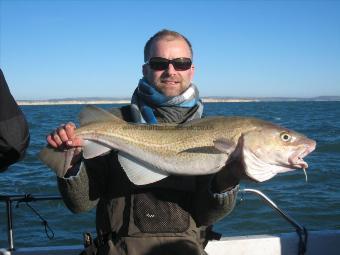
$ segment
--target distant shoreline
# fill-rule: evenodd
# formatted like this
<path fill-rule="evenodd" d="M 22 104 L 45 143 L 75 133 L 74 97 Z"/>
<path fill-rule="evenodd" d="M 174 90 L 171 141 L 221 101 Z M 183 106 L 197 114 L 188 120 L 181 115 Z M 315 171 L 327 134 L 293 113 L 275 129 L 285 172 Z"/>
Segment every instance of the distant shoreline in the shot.
<path fill-rule="evenodd" d="M 80 104 L 78 105 L 89 104 L 128 104 L 131 102 L 129 99 L 125 99 L 119 100 L 120 99 L 116 100 L 19 100 L 17 101 L 18 105 L 75 105 Z M 224 99 L 206 98 L 202 98 L 203 102 L 207 103 L 211 103 L 232 102 L 257 102 L 260 100 L 252 99 Z"/>
<path fill-rule="evenodd" d="M 23 100 L 19 100 L 17 101 L 18 105 L 75 105 L 80 104 L 78 105 L 89 104 L 126 104 L 130 102 L 130 100 L 83 100 L 55 100 L 51 101 L 47 100 Z"/>
<path fill-rule="evenodd" d="M 18 105 L 75 105 L 96 104 L 129 104 L 131 99 L 88 99 L 84 98 L 78 99 L 74 99 L 67 99 L 35 100 L 17 100 Z M 326 97 L 302 98 L 288 98 L 283 97 L 269 98 L 226 98 L 216 98 L 212 97 L 202 98 L 203 103 L 233 103 L 246 102 L 244 103 L 251 102 L 285 102 L 308 101 L 340 101 L 340 97 L 337 96 L 331 97 L 324 96 Z"/>

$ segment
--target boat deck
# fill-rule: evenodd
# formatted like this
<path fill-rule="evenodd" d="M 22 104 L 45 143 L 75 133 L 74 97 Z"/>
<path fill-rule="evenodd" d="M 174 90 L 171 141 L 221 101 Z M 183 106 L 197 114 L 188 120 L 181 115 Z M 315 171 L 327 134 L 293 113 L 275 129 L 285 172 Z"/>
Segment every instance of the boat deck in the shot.
<path fill-rule="evenodd" d="M 299 236 L 294 232 L 277 235 L 256 235 L 250 236 L 224 237 L 219 241 L 213 241 L 209 242 L 206 248 L 207 253 L 211 255 L 228 255 L 232 254 L 239 255 L 290 255 L 299 254 Z M 313 231 L 309 232 L 306 252 L 305 255 L 339 255 L 340 251 L 340 230 L 331 230 L 327 231 Z M 72 246 L 57 246 L 43 247 L 19 248 L 13 251 L 9 251 L 5 249 L 0 249 L 0 255 L 79 255 L 83 248 L 81 245 L 76 245 Z"/>

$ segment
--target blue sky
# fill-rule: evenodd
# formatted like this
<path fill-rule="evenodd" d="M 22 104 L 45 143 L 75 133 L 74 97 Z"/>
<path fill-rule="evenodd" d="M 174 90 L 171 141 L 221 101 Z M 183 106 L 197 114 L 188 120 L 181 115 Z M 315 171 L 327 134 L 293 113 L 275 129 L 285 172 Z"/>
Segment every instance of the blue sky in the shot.
<path fill-rule="evenodd" d="M 295 1 L 219 1 L 215 0 L 177 1 L 140 1 L 79 0 L 75 1 L 57 0 L 0 0 L 0 64 L 13 95 L 17 100 L 32 99 L 45 99 L 75 97 L 130 97 L 141 75 L 143 60 L 143 47 L 148 38 L 161 29 L 166 28 L 180 32 L 189 38 L 193 45 L 196 71 L 194 81 L 200 89 L 201 96 L 220 96 L 243 97 L 274 96 L 311 97 L 323 95 L 340 95 L 340 1 L 311 0 Z"/>

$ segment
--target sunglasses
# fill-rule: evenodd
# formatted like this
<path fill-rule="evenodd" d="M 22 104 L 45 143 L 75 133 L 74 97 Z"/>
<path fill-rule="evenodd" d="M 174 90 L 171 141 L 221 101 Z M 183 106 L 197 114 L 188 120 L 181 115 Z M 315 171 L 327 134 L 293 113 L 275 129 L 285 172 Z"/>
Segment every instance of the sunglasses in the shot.
<path fill-rule="evenodd" d="M 159 57 L 154 57 L 145 63 L 149 65 L 151 69 L 159 71 L 162 70 L 166 70 L 169 66 L 170 62 L 171 63 L 176 71 L 184 71 L 190 69 L 192 65 L 192 62 L 190 58 L 177 58 L 170 60 L 165 58 Z"/>

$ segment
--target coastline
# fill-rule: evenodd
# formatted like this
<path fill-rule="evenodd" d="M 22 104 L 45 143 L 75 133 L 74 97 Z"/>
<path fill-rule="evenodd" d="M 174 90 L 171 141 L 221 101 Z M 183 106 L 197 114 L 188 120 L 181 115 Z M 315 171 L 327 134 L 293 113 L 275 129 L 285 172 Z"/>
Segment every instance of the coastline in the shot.
<path fill-rule="evenodd" d="M 19 100 L 17 101 L 18 105 L 63 105 L 90 104 L 130 104 L 130 99 L 105 100 L 79 100 L 75 99 L 73 100 Z M 232 102 L 258 102 L 261 100 L 255 99 L 242 99 L 216 98 L 202 98 L 203 103 L 211 103 Z"/>
<path fill-rule="evenodd" d="M 125 104 L 130 103 L 130 100 L 18 100 L 17 103 L 19 105 L 72 105 L 81 104 L 79 105 L 86 104 Z"/>
<path fill-rule="evenodd" d="M 227 97 L 203 97 L 201 98 L 204 103 L 237 103 L 260 102 L 300 102 L 298 101 L 305 102 L 309 101 L 312 102 L 339 101 L 340 101 L 340 96 L 320 96 L 318 97 L 305 98 L 289 97 L 251 97 L 247 98 Z M 58 99 L 36 100 L 17 100 L 18 105 L 65 105 L 75 105 L 98 104 L 129 104 L 131 99 L 127 98 L 121 98 L 123 99 L 115 98 L 68 98 L 64 99 Z"/>

